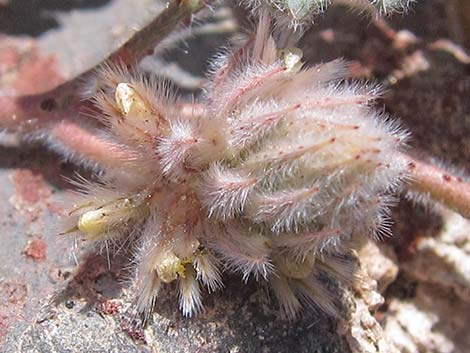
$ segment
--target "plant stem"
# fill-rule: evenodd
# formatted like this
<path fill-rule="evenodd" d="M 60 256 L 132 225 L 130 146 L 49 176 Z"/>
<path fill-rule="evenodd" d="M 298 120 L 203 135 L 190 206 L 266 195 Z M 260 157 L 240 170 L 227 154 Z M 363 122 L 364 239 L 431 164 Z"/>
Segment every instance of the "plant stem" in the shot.
<path fill-rule="evenodd" d="M 51 126 L 47 126 L 46 129 L 40 130 L 39 136 L 43 135 L 47 136 L 45 140 L 47 145 L 60 154 L 73 160 L 80 163 L 87 162 L 109 169 L 117 169 L 122 168 L 123 163 L 139 159 L 138 152 L 129 149 L 122 145 L 113 142 L 109 139 L 99 133 L 100 129 L 88 128 L 80 125 L 76 119 L 68 119 L 66 120 L 57 121 Z M 176 106 L 178 112 L 182 117 L 191 118 L 193 119 L 204 114 L 204 107 L 197 104 L 188 104 L 184 103 Z"/>
<path fill-rule="evenodd" d="M 187 19 L 190 19 L 191 15 L 206 6 L 207 1 L 201 0 L 173 0 L 168 2 L 166 8 L 153 20 L 138 32 L 133 35 L 128 41 L 109 56 L 107 60 L 116 63 L 123 63 L 127 65 L 133 65 L 145 56 L 151 54 L 155 46 L 171 32 L 173 31 L 178 24 Z"/>
<path fill-rule="evenodd" d="M 0 128 L 12 132 L 28 133 L 50 122 L 60 120 L 78 115 L 83 103 L 78 92 L 83 81 L 87 79 L 102 62 L 91 69 L 47 92 L 33 95 L 19 96 L 6 96 L 0 97 Z M 107 57 L 103 62 L 110 62 L 128 66 L 133 66 L 146 55 L 151 53 L 154 47 L 182 22 L 190 19 L 191 15 L 205 7 L 211 0 L 170 0 L 163 11 L 159 13 L 156 17 L 143 28 L 137 32 L 123 45 Z"/>
<path fill-rule="evenodd" d="M 470 219 L 470 183 L 462 178 L 451 174 L 443 169 L 431 164 L 420 161 L 413 158 L 408 155 L 402 155 L 403 158 L 408 161 L 409 169 L 412 179 L 410 185 L 411 189 L 420 193 L 427 194 L 432 198 L 465 217 Z"/>
<path fill-rule="evenodd" d="M 82 127 L 71 121 L 62 121 L 51 128 L 48 132 L 49 137 L 58 147 L 60 153 L 66 156 L 73 156 L 77 161 L 84 162 L 84 161 L 93 163 L 105 168 L 112 169 L 117 169 L 121 167 L 123 163 L 133 160 L 137 158 L 136 152 L 130 151 L 124 147 L 108 140 Z"/>

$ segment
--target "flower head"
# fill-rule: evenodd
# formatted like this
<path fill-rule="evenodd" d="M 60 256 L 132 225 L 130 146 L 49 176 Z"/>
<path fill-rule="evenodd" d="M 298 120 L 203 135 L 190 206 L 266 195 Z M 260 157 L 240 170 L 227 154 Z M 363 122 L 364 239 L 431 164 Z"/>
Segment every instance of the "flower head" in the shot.
<path fill-rule="evenodd" d="M 347 66 L 339 61 L 307 68 L 302 67 L 300 50 L 293 48 L 279 51 L 269 33 L 269 20 L 263 17 L 254 40 L 214 62 L 211 83 L 207 90 L 204 112 L 183 113 L 179 102 L 172 98 L 165 85 L 147 80 L 120 67 L 104 67 L 97 80 L 102 83 L 94 101 L 103 113 L 98 117 L 107 127 L 107 137 L 135 157 L 123 160 L 119 168 L 106 169 L 99 184 L 86 183 L 83 198 L 71 212 L 77 225 L 76 229 L 91 241 L 117 240 L 124 237 L 135 244 L 135 281 L 137 309 L 145 315 L 149 313 L 163 284 L 176 282 L 179 288 L 180 309 L 188 317 L 202 310 L 202 285 L 210 292 L 222 288 L 222 270 L 240 273 L 245 282 L 250 277 L 268 283 L 276 295 L 283 311 L 289 317 L 295 316 L 303 303 L 313 304 L 333 315 L 338 315 L 334 295 L 327 290 L 320 279 L 326 276 L 338 281 L 354 277 L 347 244 L 354 234 L 368 234 L 373 237 L 388 233 L 387 210 L 406 173 L 406 163 L 398 156 L 407 134 L 386 116 L 370 105 L 380 92 L 377 86 L 345 81 Z"/>

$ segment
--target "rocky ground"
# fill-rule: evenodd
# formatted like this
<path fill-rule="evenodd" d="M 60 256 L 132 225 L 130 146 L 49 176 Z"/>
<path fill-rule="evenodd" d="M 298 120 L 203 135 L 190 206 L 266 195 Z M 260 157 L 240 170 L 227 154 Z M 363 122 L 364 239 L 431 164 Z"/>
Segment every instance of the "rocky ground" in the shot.
<path fill-rule="evenodd" d="M 467 333 L 470 321 L 470 223 L 450 211 L 433 207 L 416 207 L 404 198 L 394 212 L 394 237 L 376 244 L 365 243 L 357 248 L 361 271 L 370 279 L 354 290 L 349 300 L 352 312 L 350 322 L 335 322 L 319 314 L 307 313 L 297 322 L 286 322 L 279 318 L 267 293 L 253 282 L 243 287 L 238 277 L 230 279 L 225 291 L 206 299 L 206 311 L 197 318 L 183 319 L 170 295 L 159 302 L 152 322 L 145 331 L 136 331 L 124 314 L 130 302 L 120 258 L 113 258 L 109 267 L 106 257 L 77 247 L 67 236 L 58 236 L 58 219 L 63 212 L 60 201 L 69 188 L 63 177 L 73 175 L 77 168 L 38 145 L 20 143 L 15 136 L 2 134 L 0 152 L 0 260 L 0 350 L 6 352 L 247 352 L 349 352 L 462 353 L 470 351 L 470 337 Z M 342 57 L 352 62 L 352 76 L 380 81 L 386 89 L 382 105 L 412 131 L 411 148 L 425 158 L 441 160 L 457 169 L 469 170 L 470 150 L 470 40 L 468 27 L 470 11 L 466 0 L 419 0 L 408 14 L 393 16 L 380 26 L 339 6 L 328 11 L 302 40 L 305 55 L 311 63 Z M 0 1 L 0 94 L 41 92 L 93 65 L 161 7 L 157 0 L 30 1 L 30 0 Z M 237 31 L 236 24 L 244 13 L 233 14 L 226 9 L 211 13 L 211 26 L 194 26 L 197 36 L 182 43 L 167 43 L 167 51 L 142 63 L 145 69 L 173 79 L 183 92 L 191 93 L 201 82 L 207 56 Z"/>

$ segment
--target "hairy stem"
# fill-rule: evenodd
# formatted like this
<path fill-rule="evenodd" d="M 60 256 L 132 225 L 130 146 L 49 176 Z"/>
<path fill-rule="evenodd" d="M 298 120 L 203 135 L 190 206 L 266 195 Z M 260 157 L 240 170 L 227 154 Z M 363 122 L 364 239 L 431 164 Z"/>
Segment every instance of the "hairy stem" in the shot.
<path fill-rule="evenodd" d="M 467 218 L 470 218 L 470 183 L 466 181 L 462 178 L 451 174 L 444 170 L 434 165 L 417 160 L 407 155 L 402 156 L 408 161 L 409 169 L 412 179 L 410 186 L 411 189 L 420 193 L 428 194 L 432 198 Z"/>
<path fill-rule="evenodd" d="M 136 151 L 129 149 L 122 145 L 113 142 L 104 135 L 99 133 L 99 129 L 81 127 L 75 118 L 65 120 L 57 121 L 44 129 L 39 131 L 39 136 L 47 134 L 46 138 L 47 144 L 59 153 L 59 154 L 72 159 L 73 162 L 89 162 L 110 169 L 116 169 L 122 167 L 123 162 L 133 161 L 139 157 Z M 204 107 L 198 104 L 188 104 L 184 103 L 176 106 L 180 116 L 193 119 L 204 114 Z"/>
<path fill-rule="evenodd" d="M 28 133 L 52 121 L 59 121 L 65 118 L 76 116 L 84 104 L 78 93 L 82 82 L 88 78 L 101 63 L 91 69 L 47 92 L 33 95 L 19 96 L 6 96 L 0 97 L 0 129 L 15 132 Z M 131 67 L 146 55 L 179 24 L 185 20 L 190 19 L 191 15 L 206 6 L 210 0 L 170 0 L 163 11 L 143 28 L 137 32 L 123 45 L 107 57 L 104 61 L 122 64 Z"/>
<path fill-rule="evenodd" d="M 121 167 L 124 162 L 131 161 L 137 158 L 136 152 L 131 151 L 122 146 L 112 142 L 70 121 L 64 121 L 54 125 L 49 132 L 49 137 L 58 148 L 60 153 L 66 156 L 78 157 L 77 161 L 84 160 L 108 168 L 115 169 Z"/>

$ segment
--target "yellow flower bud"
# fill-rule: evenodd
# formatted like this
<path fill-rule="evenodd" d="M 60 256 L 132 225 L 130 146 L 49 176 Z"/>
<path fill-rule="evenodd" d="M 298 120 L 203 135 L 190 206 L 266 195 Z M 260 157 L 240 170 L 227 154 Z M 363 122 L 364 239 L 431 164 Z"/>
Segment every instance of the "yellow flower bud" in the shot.
<path fill-rule="evenodd" d="M 286 67 L 289 72 L 299 72 L 303 64 L 302 62 L 303 52 L 301 49 L 295 47 L 291 47 L 289 48 L 283 49 L 279 51 L 279 55 L 284 62 L 285 67 Z"/>
<path fill-rule="evenodd" d="M 140 96 L 136 91 L 130 84 L 126 83 L 119 83 L 117 87 L 116 86 L 115 97 L 116 103 L 119 109 L 124 116 L 132 115 L 138 118 L 145 117 L 149 114 L 151 110 Z"/>
<path fill-rule="evenodd" d="M 148 216 L 148 205 L 142 200 L 137 201 L 129 198 L 122 198 L 109 203 L 96 209 L 85 212 L 79 218 L 77 226 L 80 231 L 86 235 L 91 240 L 96 240 L 113 230 L 144 218 Z"/>
<path fill-rule="evenodd" d="M 157 125 L 155 121 L 155 117 L 151 106 L 142 97 L 138 92 L 138 90 L 128 83 L 119 83 L 116 88 L 115 93 L 115 101 L 118 108 L 121 113 L 131 124 L 147 133 L 155 134 Z"/>
<path fill-rule="evenodd" d="M 185 277 L 185 267 L 182 261 L 175 255 L 173 251 L 168 250 L 162 254 L 161 257 L 157 263 L 156 267 L 156 271 L 158 276 L 163 282 L 168 283 L 173 282 L 178 276 Z"/>

